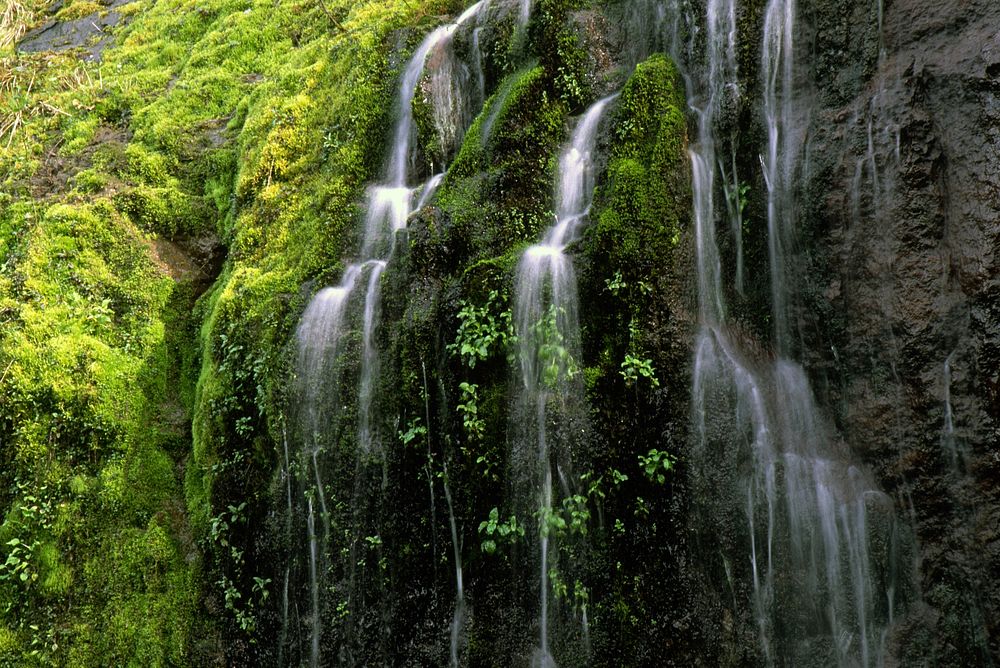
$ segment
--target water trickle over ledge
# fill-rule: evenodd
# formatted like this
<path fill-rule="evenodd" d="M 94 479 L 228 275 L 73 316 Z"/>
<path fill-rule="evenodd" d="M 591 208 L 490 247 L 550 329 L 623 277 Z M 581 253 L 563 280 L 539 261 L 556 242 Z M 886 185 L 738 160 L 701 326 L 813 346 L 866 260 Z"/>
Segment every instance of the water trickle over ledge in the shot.
<path fill-rule="evenodd" d="M 363 239 L 359 259 L 349 263 L 339 286 L 321 289 L 309 304 L 298 327 L 297 398 L 292 413 L 298 451 L 286 452 L 285 476 L 298 484 L 294 495 L 289 487 L 288 518 L 291 560 L 285 576 L 279 663 L 317 666 L 330 660 L 323 657 L 328 635 L 338 647 L 338 662 L 352 664 L 360 635 L 359 622 L 384 607 L 384 592 L 365 584 L 368 576 L 356 548 L 366 540 L 374 546 L 379 535 L 378 514 L 386 474 L 381 416 L 375 414 L 374 398 L 379 389 L 379 357 L 375 337 L 379 325 L 382 276 L 395 255 L 397 237 L 405 228 L 410 214 L 429 203 L 444 174 L 432 174 L 423 184 L 413 186 L 416 131 L 412 105 L 431 60 L 435 61 L 430 69 L 431 107 L 445 156 L 452 154 L 471 120 L 473 105 L 484 103 L 482 92 L 470 96 L 466 89 L 469 67 L 458 60 L 452 43 L 456 33 L 474 24 L 491 0 L 481 0 L 464 11 L 454 22 L 434 29 L 421 41 L 406 65 L 398 89 L 396 121 L 384 170 L 386 181 L 368 187 Z M 353 465 L 355 484 L 346 507 L 337 511 L 328 501 L 328 473 Z M 354 534 L 349 542 L 348 559 L 331 553 L 336 542 L 331 540 L 334 512 Z M 457 617 L 462 609 L 461 566 L 457 564 Z M 336 630 L 324 628 L 324 617 L 347 617 Z M 332 588 L 345 615 L 331 615 L 333 603 L 328 596 Z M 309 594 L 295 602 L 294 611 L 288 599 L 288 590 Z M 294 537 L 305 515 L 305 543 Z M 294 637 L 306 636 L 308 643 L 293 642 L 289 627 L 300 627 Z M 473 69 L 482 70 L 481 55 L 475 50 Z"/>
<path fill-rule="evenodd" d="M 723 274 L 736 277 L 731 294 L 743 293 L 742 205 L 731 206 L 732 194 L 741 192 L 736 167 L 734 137 L 716 137 L 718 119 L 740 103 L 730 92 L 738 90 L 736 3 L 730 0 L 707 3 L 704 78 L 688 71 L 687 80 L 698 132 L 692 152 L 700 325 L 695 351 L 692 389 L 694 503 L 704 515 L 697 522 L 715 523 L 722 516 L 746 523 L 738 542 L 744 553 L 719 545 L 717 554 L 704 556 L 723 560 L 728 578 L 736 569 L 751 581 L 753 611 L 762 659 L 768 666 L 822 655 L 823 664 L 877 666 L 884 660 L 887 636 L 900 602 L 896 599 L 904 569 L 899 551 L 894 505 L 838 437 L 815 399 L 804 369 L 790 358 L 796 345 L 790 306 L 792 273 L 787 260 L 793 249 L 799 212 L 795 192 L 800 173 L 807 95 L 800 88 L 795 0 L 770 0 L 765 8 L 761 55 L 766 141 L 760 159 L 767 196 L 768 246 L 774 350 L 773 359 L 760 359 L 729 327 Z M 716 224 L 729 218 L 737 267 L 723 271 L 716 236 Z M 719 160 L 719 147 L 733 151 L 733 160 Z M 725 194 L 726 209 L 715 205 L 720 191 Z"/>

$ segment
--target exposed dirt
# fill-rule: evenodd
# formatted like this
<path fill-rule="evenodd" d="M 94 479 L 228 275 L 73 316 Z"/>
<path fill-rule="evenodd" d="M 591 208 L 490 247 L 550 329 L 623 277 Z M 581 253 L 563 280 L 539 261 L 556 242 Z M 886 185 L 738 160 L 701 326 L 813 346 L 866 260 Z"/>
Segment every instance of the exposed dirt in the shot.
<path fill-rule="evenodd" d="M 91 143 L 81 152 L 72 156 L 60 156 L 58 143 L 51 145 L 42 157 L 40 166 L 33 176 L 28 179 L 27 186 L 32 198 L 40 199 L 63 194 L 69 190 L 71 179 L 79 172 L 92 166 L 93 155 L 99 147 L 116 145 L 123 148 L 131 138 L 131 131 L 117 126 L 102 125 L 97 130 Z M 117 190 L 120 185 L 110 180 L 105 189 L 110 192 Z"/>
<path fill-rule="evenodd" d="M 195 239 L 169 240 L 161 238 L 152 239 L 148 243 L 153 260 L 162 271 L 177 282 L 195 282 L 198 294 L 208 288 L 220 272 L 225 255 L 225 251 L 215 236 L 204 236 Z"/>

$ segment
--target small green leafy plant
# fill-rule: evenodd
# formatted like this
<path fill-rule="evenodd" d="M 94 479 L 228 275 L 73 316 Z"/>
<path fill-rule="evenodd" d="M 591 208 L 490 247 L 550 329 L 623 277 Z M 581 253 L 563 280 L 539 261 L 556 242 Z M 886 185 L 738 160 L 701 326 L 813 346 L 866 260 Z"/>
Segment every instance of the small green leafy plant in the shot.
<path fill-rule="evenodd" d="M 486 304 L 481 307 L 463 300 L 460 304 L 461 308 L 458 314 L 460 323 L 454 342 L 446 346 L 448 351 L 459 356 L 470 369 L 475 368 L 476 364 L 488 359 L 494 347 L 504 347 L 513 340 L 512 314 L 509 309 L 495 314 L 499 300 L 498 292 L 494 290 L 489 293 Z"/>
<path fill-rule="evenodd" d="M 457 410 L 463 414 L 463 426 L 470 440 L 476 440 L 481 439 L 485 432 L 485 422 L 478 415 L 478 385 L 466 382 L 462 382 L 459 386 L 462 393 L 462 402 L 457 405 Z"/>
<path fill-rule="evenodd" d="M 514 543 L 519 537 L 523 537 L 525 533 L 524 526 L 518 523 L 516 516 L 512 515 L 505 521 L 500 520 L 498 508 L 494 507 L 490 512 L 488 519 L 480 523 L 478 531 L 483 538 L 481 544 L 481 550 L 488 554 L 495 554 L 499 542 Z"/>
<path fill-rule="evenodd" d="M 654 448 L 650 450 L 647 456 L 639 455 L 638 459 L 640 466 L 648 479 L 659 484 L 664 484 L 666 481 L 666 473 L 670 471 L 673 467 L 674 460 L 669 453 Z"/>

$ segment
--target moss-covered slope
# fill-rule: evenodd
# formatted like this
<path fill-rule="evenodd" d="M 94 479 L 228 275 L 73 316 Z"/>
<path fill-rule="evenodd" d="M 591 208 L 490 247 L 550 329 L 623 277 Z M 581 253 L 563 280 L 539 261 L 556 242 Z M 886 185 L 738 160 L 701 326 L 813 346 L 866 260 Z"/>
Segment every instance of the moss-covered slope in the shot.
<path fill-rule="evenodd" d="M 282 535 L 282 451 L 296 437 L 287 417 L 293 404 L 294 329 L 312 293 L 336 280 L 357 246 L 365 184 L 377 178 L 390 132 L 399 71 L 422 34 L 465 7 L 459 0 L 278 0 L 138 0 L 113 7 L 117 17 L 98 61 L 82 60 L 80 50 L 17 51 L 12 36 L 47 19 L 41 3 L 21 3 L 0 44 L 0 514 L 0 665 L 272 665 L 285 646 L 280 585 L 291 548 Z M 555 162 L 571 121 L 601 89 L 625 86 L 600 149 L 606 155 L 589 231 L 573 250 L 585 303 L 583 353 L 590 425 L 577 446 L 578 528 L 585 537 L 566 549 L 556 651 L 566 664 L 644 665 L 667 645 L 685 645 L 670 631 L 685 614 L 672 556 L 661 547 L 681 540 L 671 465 L 686 422 L 684 237 L 687 228 L 686 133 L 676 71 L 664 56 L 654 56 L 633 73 L 586 58 L 580 28 L 603 4 L 540 0 L 526 29 L 495 8 L 481 34 L 486 102 L 466 134 L 436 200 L 411 220 L 405 242 L 383 277 L 382 371 L 378 427 L 387 445 L 384 466 L 357 508 L 358 474 L 351 463 L 332 474 L 330 497 L 351 507 L 332 512 L 336 555 L 359 559 L 370 605 L 349 620 L 330 616 L 328 657 L 345 645 L 332 635 L 352 628 L 349 648 L 358 663 L 444 665 L 454 602 L 450 507 L 469 579 L 461 655 L 474 666 L 529 662 L 536 631 L 536 593 L 519 574 L 527 555 L 515 531 L 496 541 L 497 521 L 509 516 L 510 305 L 517 254 L 551 223 Z M 427 175 L 447 157 L 419 96 L 413 109 L 421 133 L 418 171 Z M 64 5 L 56 20 L 96 17 L 111 25 L 108 7 L 78 0 Z M 581 655 L 577 625 L 581 602 L 590 604 L 592 643 Z"/>

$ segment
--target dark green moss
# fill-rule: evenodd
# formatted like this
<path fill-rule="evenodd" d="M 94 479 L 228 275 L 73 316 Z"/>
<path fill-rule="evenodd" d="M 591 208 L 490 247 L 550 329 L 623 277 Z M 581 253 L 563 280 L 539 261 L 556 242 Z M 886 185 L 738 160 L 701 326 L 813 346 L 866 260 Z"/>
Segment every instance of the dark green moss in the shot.
<path fill-rule="evenodd" d="M 507 249 L 536 237 L 550 221 L 552 182 L 556 149 L 563 139 L 565 107 L 552 96 L 550 82 L 544 69 L 535 67 L 511 76 L 510 80 L 503 83 L 472 127 L 438 197 L 438 203 L 448 217 L 447 235 L 461 248 L 469 249 L 472 261 L 495 256 L 498 249 Z M 489 123 L 491 130 L 488 137 L 482 135 L 484 123 Z"/>
<path fill-rule="evenodd" d="M 591 468 L 591 480 L 601 479 L 606 493 L 600 504 L 605 518 L 604 529 L 591 540 L 592 550 L 585 569 L 595 617 L 603 620 L 592 635 L 598 665 L 645 665 L 657 662 L 662 647 L 682 644 L 675 631 L 688 603 L 677 572 L 681 566 L 672 557 L 649 546 L 682 541 L 677 514 L 682 476 L 668 475 L 662 484 L 647 477 L 638 462 L 652 448 L 679 455 L 687 427 L 688 365 L 688 273 L 682 240 L 689 232 L 689 169 L 686 159 L 687 132 L 681 84 L 675 67 L 664 55 L 655 55 L 639 65 L 625 85 L 612 113 L 607 169 L 599 184 L 578 262 L 581 303 L 588 305 L 581 312 L 585 382 L 592 409 L 594 435 L 584 449 Z M 629 373 L 628 360 L 644 365 L 650 376 Z M 629 478 L 625 484 L 613 484 L 624 475 Z"/>

